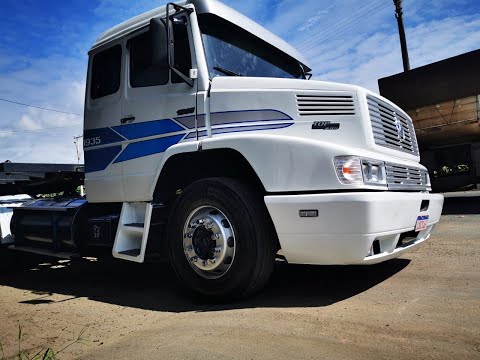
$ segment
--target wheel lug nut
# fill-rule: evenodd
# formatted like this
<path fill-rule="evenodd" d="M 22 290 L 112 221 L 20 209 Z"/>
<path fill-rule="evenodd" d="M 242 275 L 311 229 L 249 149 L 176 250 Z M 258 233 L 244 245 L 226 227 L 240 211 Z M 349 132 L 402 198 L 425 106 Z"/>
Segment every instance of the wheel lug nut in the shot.
<path fill-rule="evenodd" d="M 217 240 L 220 236 L 218 233 L 215 233 L 214 236 Z"/>
<path fill-rule="evenodd" d="M 185 252 L 189 252 L 193 250 L 193 246 L 191 245 L 189 245 L 185 247 Z"/>
<path fill-rule="evenodd" d="M 204 219 L 200 219 L 196 222 L 199 224 L 203 224 L 204 223 Z"/>
<path fill-rule="evenodd" d="M 190 262 L 197 262 L 198 261 L 198 257 L 196 256 L 190 258 Z"/>
<path fill-rule="evenodd" d="M 186 233 L 185 235 L 184 233 L 184 238 L 192 238 L 193 234 L 192 236 L 192 233 Z"/>
<path fill-rule="evenodd" d="M 209 259 L 209 261 L 211 264 L 215 264 L 216 260 L 215 258 L 213 259 Z"/>
<path fill-rule="evenodd" d="M 208 261 L 207 260 L 203 260 L 203 265 L 206 266 L 208 265 Z"/>
<path fill-rule="evenodd" d="M 220 253 L 222 251 L 222 247 L 216 247 L 214 250 L 215 253 Z"/>
<path fill-rule="evenodd" d="M 209 222 L 211 223 L 207 223 L 205 226 L 206 229 L 212 229 L 214 225 L 213 222 Z"/>

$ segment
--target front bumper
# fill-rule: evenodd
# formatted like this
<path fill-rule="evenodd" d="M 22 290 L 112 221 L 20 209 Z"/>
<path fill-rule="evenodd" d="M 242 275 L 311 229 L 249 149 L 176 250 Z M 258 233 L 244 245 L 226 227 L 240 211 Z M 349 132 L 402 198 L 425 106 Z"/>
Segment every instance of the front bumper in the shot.
<path fill-rule="evenodd" d="M 293 263 L 325 265 L 368 264 L 378 263 L 398 256 L 412 249 L 430 236 L 440 218 L 443 204 L 443 196 L 437 194 L 393 192 L 359 192 L 357 193 L 344 193 L 266 196 L 265 202 L 276 229 L 283 253 L 288 262 Z M 418 215 L 428 215 L 428 225 L 426 229 L 415 234 L 415 238 L 406 245 L 400 244 L 401 235 L 414 230 Z M 299 217 L 299 210 L 318 210 L 318 217 Z M 428 209 L 424 208 L 428 200 Z M 375 240 L 379 241 L 373 247 Z"/>

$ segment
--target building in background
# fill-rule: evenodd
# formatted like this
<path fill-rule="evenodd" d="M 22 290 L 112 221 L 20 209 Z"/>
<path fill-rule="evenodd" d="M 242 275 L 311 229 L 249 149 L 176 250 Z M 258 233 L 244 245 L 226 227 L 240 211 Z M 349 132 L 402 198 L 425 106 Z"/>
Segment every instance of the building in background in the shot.
<path fill-rule="evenodd" d="M 429 170 L 434 191 L 452 190 L 470 186 L 480 182 L 480 49 L 378 80 L 380 94 L 392 101 L 408 112 L 413 121 L 416 132 L 421 154 L 421 161 Z"/>

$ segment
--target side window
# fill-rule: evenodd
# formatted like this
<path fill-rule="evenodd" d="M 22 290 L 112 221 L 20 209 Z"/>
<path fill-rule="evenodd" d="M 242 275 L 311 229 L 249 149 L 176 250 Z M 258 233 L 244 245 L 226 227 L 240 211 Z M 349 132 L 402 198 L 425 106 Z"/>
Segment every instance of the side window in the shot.
<path fill-rule="evenodd" d="M 174 48 L 174 67 L 186 76 L 189 77 L 189 71 L 192 67 L 191 59 L 191 55 L 189 41 L 187 24 L 187 20 L 185 16 L 177 18 L 173 18 Z M 183 81 L 179 76 L 172 72 L 172 83 L 179 83 Z"/>
<path fill-rule="evenodd" d="M 122 49 L 121 45 L 116 45 L 93 56 L 91 83 L 90 93 L 92 99 L 97 99 L 117 92 L 120 88 L 121 70 L 121 65 Z"/>
<path fill-rule="evenodd" d="M 129 40 L 127 44 L 130 56 L 130 83 L 131 87 L 143 87 L 167 84 L 169 76 L 168 64 L 157 66 L 159 65 L 152 65 L 152 58 L 151 35 L 149 30 Z"/>

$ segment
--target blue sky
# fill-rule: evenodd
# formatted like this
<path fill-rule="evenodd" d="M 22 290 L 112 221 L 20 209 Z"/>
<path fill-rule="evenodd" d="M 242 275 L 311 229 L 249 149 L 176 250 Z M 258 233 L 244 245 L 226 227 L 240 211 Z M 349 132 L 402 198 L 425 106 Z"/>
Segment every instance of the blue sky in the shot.
<path fill-rule="evenodd" d="M 82 114 L 88 49 L 101 32 L 118 23 L 157 6 L 163 5 L 166 1 L 138 0 L 2 0 L 0 10 L 0 98 Z M 299 48 L 305 55 L 313 67 L 314 79 L 357 84 L 378 91 L 376 79 L 403 71 L 393 2 L 389 0 L 344 0 L 340 1 L 322 0 L 225 0 L 227 4 L 250 17 Z M 412 68 L 480 48 L 480 2 L 476 0 L 404 0 L 405 24 Z M 24 107 L 0 101 L 0 160 L 43 162 L 76 162 L 76 153 L 73 137 L 82 133 L 82 117 Z"/>

